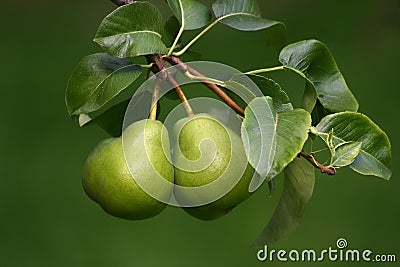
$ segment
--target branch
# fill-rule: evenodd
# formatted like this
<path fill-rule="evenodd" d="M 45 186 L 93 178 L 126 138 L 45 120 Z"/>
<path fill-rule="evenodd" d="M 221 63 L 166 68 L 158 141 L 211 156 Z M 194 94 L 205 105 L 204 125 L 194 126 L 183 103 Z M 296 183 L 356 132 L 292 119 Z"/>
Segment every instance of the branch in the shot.
<path fill-rule="evenodd" d="M 309 154 L 302 150 L 298 155 L 300 158 L 300 156 L 304 158 L 310 162 L 313 166 L 321 171 L 321 173 L 325 173 L 328 175 L 335 175 L 336 173 L 335 169 L 332 167 L 331 166 L 327 167 L 323 165 L 317 161 L 316 160 L 313 154 Z"/>
<path fill-rule="evenodd" d="M 215 84 L 208 81 L 202 81 L 203 85 L 204 84 L 220 97 L 223 101 L 237 113 L 242 116 L 244 116 L 244 110 L 233 100 L 220 88 Z M 177 67 L 180 71 L 185 72 L 183 73 L 188 72 L 195 76 L 201 77 L 205 76 L 199 72 L 186 64 L 177 57 L 173 56 L 172 56 L 164 58 L 169 62 L 169 63 Z"/>
<path fill-rule="evenodd" d="M 112 2 L 119 6 L 124 6 L 122 5 L 130 4 L 135 2 L 135 0 L 111 0 Z"/>
<path fill-rule="evenodd" d="M 202 81 L 203 85 L 204 84 L 217 94 L 220 98 L 240 115 L 244 116 L 244 112 L 242 108 L 233 100 L 220 88 L 215 84 L 209 81 Z M 336 173 L 335 169 L 331 166 L 327 167 L 318 162 L 315 158 L 313 154 L 309 154 L 302 150 L 298 155 L 304 158 L 312 164 L 313 166 L 321 171 L 321 173 L 325 173 L 328 175 L 335 175 Z M 206 77 L 196 70 L 186 64 L 177 57 L 175 56 L 172 56 L 163 58 L 171 64 L 175 66 L 182 72 L 188 72 L 193 75 L 199 77 Z"/>
<path fill-rule="evenodd" d="M 164 60 L 168 61 L 172 65 L 176 66 L 182 73 L 188 72 L 193 75 L 199 77 L 205 77 L 205 76 L 193 68 L 187 65 L 176 56 L 172 56 L 164 57 L 159 54 L 145 55 L 149 64 L 152 64 L 151 71 L 160 78 L 164 80 L 168 80 L 170 84 L 174 87 L 180 99 L 184 106 L 188 116 L 193 116 L 194 114 L 181 88 L 174 78 L 167 72 L 164 64 Z M 237 113 L 242 116 L 244 116 L 244 110 L 220 88 L 215 84 L 209 81 L 201 81 L 205 85 L 215 93 L 230 107 Z M 315 168 L 319 169 L 321 173 L 325 173 L 328 175 L 335 175 L 336 173 L 335 169 L 331 166 L 327 167 L 318 162 L 315 158 L 313 154 L 309 154 L 302 150 L 298 155 L 304 158 L 312 164 Z M 110 0 L 118 6 L 134 3 L 136 0 Z M 277 68 L 272 68 L 271 70 L 279 69 Z M 283 67 L 279 67 L 280 70 Z"/>
<path fill-rule="evenodd" d="M 146 55 L 145 57 L 147 61 L 149 64 L 153 63 L 151 68 L 150 68 L 153 73 L 159 78 L 163 80 L 168 80 L 168 81 L 175 89 L 180 99 L 183 104 L 185 109 L 188 116 L 193 116 L 194 114 L 193 110 L 188 102 L 186 97 L 178 83 L 176 81 L 171 74 L 169 74 L 165 67 L 164 62 L 162 55 L 158 54 L 152 54 L 150 55 Z"/>
<path fill-rule="evenodd" d="M 176 91 L 185 107 L 188 116 L 192 116 L 194 114 L 182 90 L 174 78 L 166 71 L 165 66 L 165 60 L 169 62 L 172 65 L 176 66 L 180 71 L 184 73 L 188 72 L 193 75 L 199 77 L 205 77 L 205 76 L 193 68 L 186 64 L 177 57 L 175 56 L 164 57 L 159 54 L 154 54 L 152 55 L 147 55 L 145 56 L 149 64 L 154 63 L 151 68 L 151 69 L 156 75 L 160 75 L 162 79 L 169 81 L 172 86 L 174 86 Z M 220 88 L 215 84 L 209 81 L 202 81 L 203 85 L 204 84 L 217 94 L 225 103 L 233 109 L 240 115 L 244 116 L 244 110 L 233 100 Z M 309 154 L 302 150 L 298 155 L 298 157 L 302 157 L 309 161 L 313 166 L 321 171 L 321 173 L 325 173 L 328 175 L 335 175 L 336 173 L 335 169 L 331 166 L 325 166 L 316 160 L 313 154 Z"/>

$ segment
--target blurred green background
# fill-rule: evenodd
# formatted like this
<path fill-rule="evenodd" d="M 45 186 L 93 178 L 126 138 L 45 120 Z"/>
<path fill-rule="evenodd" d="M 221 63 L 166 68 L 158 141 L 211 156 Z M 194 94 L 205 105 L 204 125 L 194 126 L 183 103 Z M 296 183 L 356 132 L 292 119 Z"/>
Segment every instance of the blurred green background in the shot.
<path fill-rule="evenodd" d="M 179 208 L 168 208 L 157 217 L 144 221 L 134 222 L 117 219 L 106 214 L 84 194 L 81 184 L 81 169 L 88 154 L 99 141 L 107 136 L 102 130 L 94 126 L 80 129 L 69 119 L 64 102 L 64 92 L 70 73 L 82 57 L 101 50 L 91 41 L 102 18 L 115 7 L 106 0 L 68 1 L 6 1 L 1 4 L 1 69 L 0 188 L 0 266 L 263 266 L 284 266 L 289 263 L 258 262 L 256 256 L 257 249 L 248 247 L 262 229 L 272 212 L 279 195 L 275 194 L 272 200 L 267 199 L 268 191 L 265 187 L 227 216 L 212 222 L 203 222 L 190 217 Z M 360 111 L 367 114 L 386 131 L 392 141 L 393 175 L 389 182 L 376 178 L 363 176 L 349 170 L 342 170 L 334 177 L 318 175 L 314 194 L 301 225 L 297 230 L 270 248 L 322 249 L 335 246 L 336 240 L 342 237 L 347 239 L 350 248 L 370 249 L 376 253 L 394 253 L 400 262 L 400 185 L 398 101 L 399 96 L 400 28 L 399 0 L 328 1 L 262 0 L 263 16 L 286 22 L 289 42 L 312 38 L 316 38 L 326 43 L 331 50 L 350 87 L 360 103 Z M 203 60 L 218 61 L 245 70 L 277 65 L 277 52 L 265 45 L 265 32 L 245 33 L 219 26 L 194 45 L 193 49 L 203 54 Z M 302 83 L 290 75 L 274 75 L 276 79 L 282 81 L 292 98 L 300 94 Z M 343 266 L 344 263 L 323 262 L 317 266 Z M 389 263 L 378 266 L 396 266 Z"/>

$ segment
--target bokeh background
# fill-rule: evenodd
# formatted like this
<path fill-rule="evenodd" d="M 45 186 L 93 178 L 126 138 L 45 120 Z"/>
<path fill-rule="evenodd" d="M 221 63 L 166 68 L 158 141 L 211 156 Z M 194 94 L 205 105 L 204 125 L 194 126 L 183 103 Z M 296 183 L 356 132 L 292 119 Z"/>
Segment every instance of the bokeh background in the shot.
<path fill-rule="evenodd" d="M 105 132 L 94 126 L 79 129 L 68 117 L 64 102 L 64 92 L 70 73 L 82 57 L 101 50 L 91 41 L 102 18 L 115 7 L 106 0 L 66 1 L 19 1 L 3 0 L 1 4 L 0 73 L 0 266 L 263 266 L 283 266 L 300 264 L 258 262 L 256 258 L 257 249 L 247 247 L 260 232 L 271 215 L 279 194 L 269 200 L 267 188 L 263 188 L 228 215 L 216 221 L 204 222 L 192 218 L 178 208 L 168 208 L 158 216 L 149 220 L 132 222 L 114 218 L 106 214 L 84 194 L 81 184 L 81 170 L 87 155 L 98 142 L 107 136 Z M 331 50 L 350 87 L 360 103 L 360 111 L 367 114 L 386 131 L 392 141 L 393 175 L 390 181 L 360 175 L 350 170 L 341 170 L 336 177 L 317 175 L 315 191 L 302 223 L 297 230 L 270 248 L 322 249 L 333 246 L 338 238 L 346 238 L 351 248 L 370 249 L 377 253 L 395 253 L 400 262 L 400 223 L 399 104 L 400 21 L 398 0 L 319 1 L 315 0 L 262 0 L 263 16 L 286 22 L 289 42 L 312 38 L 316 38 L 326 43 Z M 203 55 L 202 59 L 222 62 L 244 71 L 262 67 L 277 65 L 277 51 L 267 46 L 264 32 L 244 33 L 219 25 L 192 48 Z M 302 82 L 291 75 L 273 75 L 282 83 L 295 101 L 301 93 Z M 341 266 L 345 263 L 323 262 L 317 266 Z M 397 266 L 387 263 L 378 266 Z"/>

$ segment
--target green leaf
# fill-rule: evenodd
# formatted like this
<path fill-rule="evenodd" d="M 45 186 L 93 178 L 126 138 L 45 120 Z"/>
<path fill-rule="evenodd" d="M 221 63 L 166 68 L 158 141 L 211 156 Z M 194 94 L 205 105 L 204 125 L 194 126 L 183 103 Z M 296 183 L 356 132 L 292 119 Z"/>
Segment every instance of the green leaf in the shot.
<path fill-rule="evenodd" d="M 258 97 L 252 100 L 246 108 L 245 115 L 242 126 L 242 138 L 247 156 L 251 165 L 260 174 L 261 178 L 257 185 L 251 184 L 250 191 L 254 191 L 263 182 L 265 178 L 269 181 L 283 170 L 296 157 L 303 147 L 308 137 L 308 133 L 311 126 L 311 117 L 309 113 L 303 109 L 287 110 L 283 112 L 276 112 L 274 109 L 275 105 L 274 100 L 268 97 Z M 282 93 L 276 94 L 275 88 L 269 87 L 274 89 L 274 95 L 282 96 L 277 98 L 284 102 L 289 100 Z M 269 80 L 262 81 L 273 85 Z"/>
<path fill-rule="evenodd" d="M 302 107 L 310 113 L 313 111 L 317 103 L 317 96 L 315 88 L 310 84 L 311 83 L 306 82 L 305 90 L 304 90 Z"/>
<path fill-rule="evenodd" d="M 344 78 L 340 72 L 332 55 L 327 47 L 322 42 L 315 40 L 307 40 L 288 45 L 280 53 L 279 59 L 286 68 L 299 74 L 304 78 L 311 87 L 315 89 L 318 98 L 325 109 L 331 112 L 352 111 L 358 111 L 358 105 L 357 101 L 349 89 Z M 307 106 L 307 111 L 313 106 L 308 103 Z"/>
<path fill-rule="evenodd" d="M 265 19 L 261 17 L 261 13 L 258 5 L 256 0 L 218 0 L 213 4 L 212 8 L 215 15 L 220 22 L 226 25 L 239 30 L 246 31 L 253 31 L 265 29 L 270 28 L 275 26 L 273 36 L 278 36 L 278 32 L 285 31 L 285 27 L 281 22 Z"/>
<path fill-rule="evenodd" d="M 314 167 L 305 160 L 301 158 L 297 158 L 287 166 L 284 171 L 284 180 L 283 191 L 279 203 L 272 217 L 258 238 L 253 244 L 255 246 L 259 246 L 274 243 L 295 229 L 300 223 L 307 205 L 312 195 L 314 187 L 315 179 Z"/>
<path fill-rule="evenodd" d="M 139 77 L 142 72 L 142 67 L 132 64 L 129 60 L 117 58 L 103 53 L 97 53 L 83 58 L 72 74 L 66 90 L 66 105 L 70 116 L 89 113 L 98 110 L 111 100 Z"/>
<path fill-rule="evenodd" d="M 276 127 L 272 101 L 271 97 L 258 97 L 253 99 L 245 109 L 245 117 L 242 124 L 241 131 L 242 138 L 246 154 L 251 165 L 262 178 L 266 177 L 270 170 L 275 152 L 276 144 Z M 263 180 L 263 178 L 257 185 L 251 184 L 249 190 L 253 191 L 259 187 Z"/>
<path fill-rule="evenodd" d="M 344 142 L 361 142 L 361 151 L 350 166 L 354 170 L 365 175 L 372 175 L 386 179 L 391 178 L 391 147 L 390 142 L 387 136 L 373 121 L 363 114 L 352 112 L 343 112 L 325 116 L 316 127 L 319 132 L 328 133 L 333 130 L 333 142 L 335 146 Z"/>
<path fill-rule="evenodd" d="M 309 113 L 302 109 L 295 109 L 280 113 L 277 113 L 275 118 L 276 128 L 276 149 L 272 167 L 266 179 L 270 180 L 283 171 L 283 170 L 289 163 L 293 161 L 302 149 L 308 137 L 308 133 L 311 126 L 311 117 Z"/>
<path fill-rule="evenodd" d="M 119 57 L 132 57 L 149 54 L 158 53 L 163 54 L 167 52 L 167 48 L 161 39 L 164 25 L 162 17 L 160 13 L 155 6 L 147 2 L 134 2 L 134 3 L 122 6 L 117 9 L 104 18 L 99 27 L 94 40 L 97 43 L 109 54 Z"/>
<path fill-rule="evenodd" d="M 349 165 L 353 163 L 355 159 L 358 155 L 361 150 L 361 145 L 363 145 L 359 142 L 345 142 L 335 147 L 335 154 L 332 158 L 332 161 L 331 166 L 335 167 L 335 168 L 348 166 Z"/>
<path fill-rule="evenodd" d="M 174 15 L 182 26 L 184 30 L 192 30 L 200 28 L 210 23 L 211 18 L 211 14 L 208 7 L 194 0 L 167 0 L 168 3 Z"/>
<path fill-rule="evenodd" d="M 273 100 L 273 105 L 275 112 L 281 112 L 291 110 L 293 109 L 293 107 L 288 96 L 284 90 L 282 90 L 281 86 L 277 83 L 271 79 L 262 76 L 256 75 L 248 75 L 248 76 L 259 88 L 265 96 L 270 96 Z"/>
<path fill-rule="evenodd" d="M 274 119 L 272 120 L 264 115 L 262 110 L 258 111 L 265 105 L 263 97 L 253 99 L 245 110 L 245 118 L 241 129 L 251 132 L 250 136 L 242 133 L 243 142 L 246 148 L 246 138 L 249 138 L 249 150 L 247 151 L 250 156 L 249 161 L 259 174 L 261 174 L 261 180 L 259 184 L 266 178 L 268 181 L 280 173 L 299 153 L 308 137 L 308 133 L 311 126 L 311 116 L 307 111 L 300 109 L 294 110 L 287 95 L 276 82 L 270 79 L 256 75 L 248 75 L 267 98 L 268 104 L 273 106 L 272 113 Z M 266 126 L 274 122 L 275 133 L 264 133 L 265 138 L 270 138 L 276 142 L 276 148 L 271 168 L 271 162 L 266 162 L 260 167 L 265 167 L 264 172 L 257 169 L 261 146 L 261 137 L 262 127 L 258 128 L 258 124 Z M 248 92 L 251 87 L 241 75 L 235 75 L 229 80 L 225 82 L 228 86 L 237 90 Z M 253 89 L 251 95 L 244 98 L 246 100 L 254 96 Z M 257 114 L 253 113 L 252 108 L 256 108 Z M 254 183 L 250 186 L 254 189 Z M 270 168 L 267 173 L 265 169 Z"/>

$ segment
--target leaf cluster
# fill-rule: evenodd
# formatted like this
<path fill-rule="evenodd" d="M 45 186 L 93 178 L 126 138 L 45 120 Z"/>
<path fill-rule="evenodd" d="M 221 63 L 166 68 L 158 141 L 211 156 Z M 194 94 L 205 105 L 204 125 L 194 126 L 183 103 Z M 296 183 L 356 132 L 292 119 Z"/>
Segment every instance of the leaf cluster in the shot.
<path fill-rule="evenodd" d="M 253 98 L 243 111 L 242 137 L 249 162 L 263 179 L 250 185 L 250 190 L 254 191 L 265 181 L 271 184 L 278 174 L 284 173 L 284 187 L 278 207 L 255 244 L 259 245 L 276 241 L 297 226 L 312 195 L 315 179 L 315 167 L 323 166 L 316 161 L 317 151 L 305 151 L 304 146 L 308 139 L 311 144 L 317 139 L 323 140 L 330 155 L 327 166 L 335 171 L 346 166 L 361 174 L 389 179 L 391 175 L 391 146 L 387 135 L 367 116 L 358 112 L 359 104 L 347 85 L 345 80 L 327 46 L 318 40 L 307 40 L 285 45 L 285 25 L 281 22 L 263 18 L 256 0 L 217 0 L 210 7 L 194 0 L 167 0 L 172 16 L 166 23 L 158 8 L 149 2 L 139 1 L 120 6 L 103 19 L 93 39 L 104 51 L 83 58 L 71 75 L 66 91 L 66 104 L 69 115 L 79 122 L 80 126 L 96 123 L 113 135 L 120 135 L 123 116 L 129 100 L 154 63 L 147 65 L 139 64 L 141 57 L 155 54 L 160 55 L 169 62 L 189 52 L 192 45 L 220 22 L 239 31 L 265 31 L 268 42 L 282 48 L 279 57 L 281 65 L 247 72 L 247 76 L 262 92 L 264 96 Z M 267 77 L 271 71 L 287 71 L 304 78 L 303 99 L 302 107 L 294 107 L 289 97 L 279 83 Z M 230 76 L 226 81 L 217 85 L 227 88 L 233 87 L 246 89 L 247 85 Z M 192 29 L 201 31 L 186 45 L 181 44 L 181 36 Z M 166 43 L 166 35 L 173 33 L 173 43 Z M 298 157 L 304 153 L 308 154 L 307 161 Z"/>

